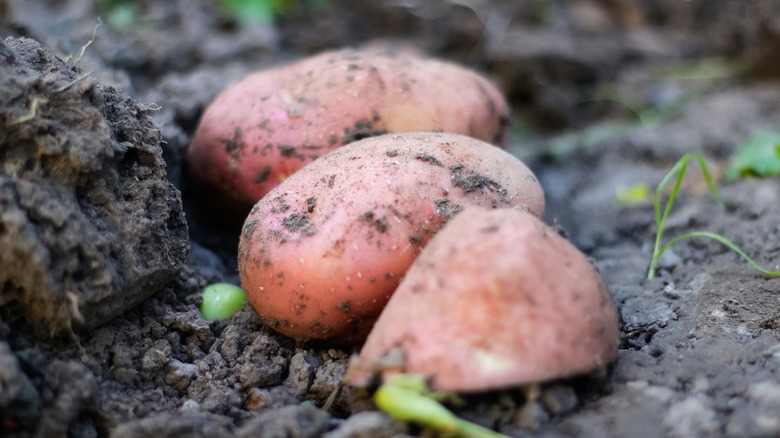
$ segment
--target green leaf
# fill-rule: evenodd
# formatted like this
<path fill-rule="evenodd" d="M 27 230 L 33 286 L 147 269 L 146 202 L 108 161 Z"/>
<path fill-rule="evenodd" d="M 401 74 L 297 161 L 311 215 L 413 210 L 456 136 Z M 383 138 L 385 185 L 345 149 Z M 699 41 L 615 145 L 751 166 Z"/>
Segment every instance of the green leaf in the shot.
<path fill-rule="evenodd" d="M 764 177 L 771 176 L 780 175 L 780 132 L 776 131 L 759 131 L 750 136 L 745 143 L 738 148 L 731 158 L 723 176 L 724 181 L 728 182 L 732 182 L 741 178 L 756 176 Z"/>
<path fill-rule="evenodd" d="M 247 302 L 247 298 L 243 290 L 239 287 L 235 285 L 227 283 L 218 283 L 207 286 L 202 292 L 203 302 L 200 308 L 201 313 L 205 319 L 224 319 L 232 316 Z"/>
<path fill-rule="evenodd" d="M 759 265 L 740 248 L 735 244 L 726 238 L 718 234 L 704 231 L 694 231 L 675 237 L 662 247 L 661 252 L 662 253 L 667 249 L 677 242 L 686 239 L 698 237 L 706 237 L 717 241 L 726 246 L 730 249 L 735 252 L 747 262 L 752 267 L 756 270 L 768 276 L 780 276 L 780 271 L 771 271 Z"/>

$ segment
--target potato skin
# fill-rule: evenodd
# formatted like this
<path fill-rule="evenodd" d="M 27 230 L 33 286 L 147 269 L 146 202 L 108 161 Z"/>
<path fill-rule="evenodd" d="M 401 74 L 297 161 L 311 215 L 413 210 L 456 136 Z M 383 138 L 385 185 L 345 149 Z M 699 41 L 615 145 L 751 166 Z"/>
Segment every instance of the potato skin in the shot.
<path fill-rule="evenodd" d="M 247 205 L 247 209 L 287 177 L 317 157 L 351 141 L 387 132 L 440 131 L 459 133 L 499 145 L 505 142 L 508 119 L 508 106 L 496 87 L 477 73 L 450 63 L 389 51 L 342 50 L 329 52 L 288 65 L 255 73 L 223 91 L 205 111 L 189 148 L 187 160 L 190 174 L 207 186 L 216 187 L 234 203 Z"/>
<path fill-rule="evenodd" d="M 359 386 L 375 372 L 423 374 L 431 378 L 432 389 L 460 392 L 479 391 L 530 384 L 589 371 L 616 359 L 619 341 L 618 315 L 610 296 L 597 273 L 582 253 L 534 216 L 518 209 L 488 210 L 468 206 L 437 234 L 414 262 L 374 326 L 357 359 L 351 365 L 346 380 Z M 389 357 L 401 358 L 394 369 L 383 369 Z"/>
<path fill-rule="evenodd" d="M 491 208 L 522 206 L 537 215 L 543 214 L 544 202 L 542 190 L 533 174 L 521 161 L 495 146 L 462 135 L 439 133 L 404 133 L 369 138 L 342 147 L 320 158 L 291 176 L 254 206 L 243 227 L 239 248 L 239 272 L 242 284 L 252 306 L 269 325 L 285 335 L 300 339 L 329 339 L 341 344 L 360 342 L 421 249 L 447 220 L 466 206 L 476 205 Z"/>

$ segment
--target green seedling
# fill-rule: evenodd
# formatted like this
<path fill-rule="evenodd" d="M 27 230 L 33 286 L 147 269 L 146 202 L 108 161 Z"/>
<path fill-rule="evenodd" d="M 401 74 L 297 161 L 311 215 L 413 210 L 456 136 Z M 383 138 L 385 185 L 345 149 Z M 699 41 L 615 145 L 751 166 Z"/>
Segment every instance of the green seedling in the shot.
<path fill-rule="evenodd" d="M 399 374 L 380 387 L 374 395 L 374 401 L 379 408 L 393 418 L 401 421 L 410 422 L 431 430 L 439 436 L 457 438 L 497 438 L 506 436 L 470 422 L 460 419 L 440 403 L 446 401 L 456 403 L 460 400 L 454 394 L 431 391 L 427 386 L 424 377 L 419 375 Z"/>
<path fill-rule="evenodd" d="M 737 150 L 731 158 L 723 176 L 724 182 L 732 182 L 739 179 L 754 176 L 764 177 L 780 175 L 780 132 L 776 131 L 759 131 L 750 136 Z"/>
<path fill-rule="evenodd" d="M 734 251 L 747 261 L 750 266 L 764 274 L 772 276 L 780 275 L 780 271 L 770 271 L 755 263 L 748 255 L 732 242 L 719 234 L 703 231 L 696 231 L 683 234 L 674 238 L 662 245 L 664 226 L 680 188 L 690 160 L 697 161 L 707 184 L 711 197 L 721 206 L 722 202 L 712 177 L 704 159 L 700 154 L 689 153 L 681 157 L 659 184 L 654 195 L 655 220 L 657 229 L 653 254 L 647 276 L 648 280 L 654 278 L 657 262 L 666 250 L 679 241 L 690 238 L 699 237 L 704 237 L 716 240 Z M 661 204 L 661 196 L 664 189 L 673 181 L 675 181 L 666 204 L 662 213 Z"/>
<path fill-rule="evenodd" d="M 235 285 L 227 283 L 218 283 L 207 286 L 202 292 L 203 302 L 200 307 L 200 311 L 204 318 L 209 320 L 214 319 L 224 319 L 232 316 L 247 302 L 247 298 L 243 290 L 239 287 Z"/>

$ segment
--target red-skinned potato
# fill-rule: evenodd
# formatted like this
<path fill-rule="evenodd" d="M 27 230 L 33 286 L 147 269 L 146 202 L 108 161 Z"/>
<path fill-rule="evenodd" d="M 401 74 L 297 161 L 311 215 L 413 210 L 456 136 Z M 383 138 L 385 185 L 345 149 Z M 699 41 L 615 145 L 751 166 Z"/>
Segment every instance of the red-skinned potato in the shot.
<path fill-rule="evenodd" d="M 270 190 L 294 172 L 321 155 L 351 141 L 387 132 L 440 131 L 459 133 L 499 145 L 504 143 L 507 131 L 508 107 L 500 92 L 486 79 L 474 72 L 450 63 L 392 51 L 370 51 L 342 50 L 322 54 L 288 65 L 255 73 L 226 89 L 205 110 L 188 151 L 187 160 L 190 174 L 207 187 L 213 187 L 236 205 L 246 205 L 247 210 Z"/>
<path fill-rule="evenodd" d="M 416 259 L 374 326 L 359 355 L 350 365 L 347 381 L 355 385 L 365 384 L 376 371 L 388 376 L 401 372 L 428 376 L 432 389 L 459 392 L 483 391 L 540 382 L 590 371 L 614 360 L 618 352 L 619 336 L 617 311 L 598 274 L 581 252 L 534 216 L 518 209 L 488 210 L 468 206 L 442 229 Z"/>
<path fill-rule="evenodd" d="M 439 133 L 404 133 L 372 137 L 342 147 L 318 159 L 291 176 L 255 205 L 245 222 L 241 236 L 238 259 L 241 282 L 251 304 L 267 324 L 283 334 L 297 339 L 330 339 L 332 343 L 347 344 L 361 341 L 423 246 L 451 216 L 467 206 L 494 208 L 521 206 L 540 216 L 544 208 L 543 193 L 535 177 L 521 161 L 499 148 L 463 135 Z"/>

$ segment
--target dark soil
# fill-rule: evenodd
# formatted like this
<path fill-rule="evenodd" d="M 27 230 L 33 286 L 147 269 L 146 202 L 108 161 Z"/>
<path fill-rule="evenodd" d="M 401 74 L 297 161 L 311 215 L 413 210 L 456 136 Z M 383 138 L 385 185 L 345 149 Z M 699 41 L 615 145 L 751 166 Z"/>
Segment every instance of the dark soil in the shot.
<path fill-rule="evenodd" d="M 123 20 L 118 0 L 0 0 L 0 310 L 0 436 L 205 436 L 330 437 L 422 435 L 426 432 L 394 421 L 375 411 L 368 397 L 340 385 L 352 351 L 305 346 L 273 333 L 248 306 L 223 323 L 203 320 L 198 311 L 199 292 L 208 282 L 237 282 L 236 251 L 239 231 L 219 220 L 220 212 L 190 185 L 182 159 L 204 107 L 223 88 L 252 71 L 328 49 L 386 38 L 470 66 L 492 77 L 508 97 L 513 110 L 510 149 L 533 167 L 547 195 L 547 217 L 598 266 L 621 314 L 622 344 L 617 363 L 592 375 L 467 397 L 460 416 L 513 436 L 674 437 L 720 436 L 759 437 L 780 436 L 780 280 L 761 275 L 720 243 L 699 239 L 681 241 L 661 258 L 657 277 L 645 279 L 656 229 L 652 203 L 619 204 L 616 193 L 641 182 L 653 188 L 685 152 L 703 153 L 716 173 L 753 131 L 777 128 L 780 112 L 778 2 L 678 0 L 422 2 L 331 0 L 324 9 L 298 7 L 269 24 L 245 25 L 222 13 L 214 1 L 129 2 L 136 10 Z M 666 238 L 702 229 L 725 235 L 768 269 L 780 270 L 780 180 L 753 178 L 721 186 L 722 207 L 711 200 L 694 164 L 667 224 Z"/>
<path fill-rule="evenodd" d="M 30 39 L 9 39 L 0 44 L 4 72 L 0 86 L 0 115 L 3 173 L 0 177 L 2 215 L 0 219 L 2 318 L 10 324 L 26 324 L 39 335 L 50 336 L 82 327 L 93 328 L 104 323 L 163 289 L 175 276 L 187 259 L 188 233 L 179 193 L 166 178 L 159 133 L 145 114 L 146 108 L 121 95 L 114 88 L 96 85 L 93 79 L 55 57 L 38 43 Z"/>

